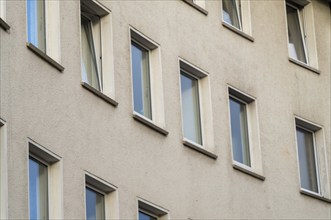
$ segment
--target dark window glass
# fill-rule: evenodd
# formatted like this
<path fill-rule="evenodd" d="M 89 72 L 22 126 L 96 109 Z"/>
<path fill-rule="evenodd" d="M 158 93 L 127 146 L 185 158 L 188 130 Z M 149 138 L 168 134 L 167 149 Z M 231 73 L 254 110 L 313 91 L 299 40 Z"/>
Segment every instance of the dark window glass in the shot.
<path fill-rule="evenodd" d="M 132 71 L 133 85 L 134 107 L 134 111 L 152 120 L 151 97 L 150 81 L 149 64 L 149 52 L 145 49 L 138 45 L 132 42 L 131 48 L 132 56 Z"/>
<path fill-rule="evenodd" d="M 246 104 L 240 102 L 235 99 L 230 97 L 230 105 L 231 125 L 232 143 L 234 160 L 243 164 L 250 166 L 250 160 L 249 145 L 248 132 L 247 119 Z"/>
<path fill-rule="evenodd" d="M 158 219 L 154 217 L 141 211 L 139 211 L 139 220 L 156 220 Z"/>
<path fill-rule="evenodd" d="M 48 170 L 47 166 L 30 157 L 29 162 L 29 201 L 30 215 L 30 219 L 48 219 Z"/>
<path fill-rule="evenodd" d="M 201 125 L 200 115 L 199 98 L 198 79 L 197 79 L 186 74 L 182 71 L 181 74 L 181 87 L 182 105 L 183 123 L 184 137 L 198 144 L 202 144 Z"/>
<path fill-rule="evenodd" d="M 86 219 L 89 220 L 95 220 L 99 219 L 100 220 L 105 219 L 105 214 L 104 195 L 101 194 L 87 187 L 86 188 Z"/>
<path fill-rule="evenodd" d="M 301 185 L 302 188 L 318 193 L 318 184 L 316 168 L 315 154 L 314 145 L 314 135 L 313 133 L 297 127 L 296 131 L 297 135 L 298 154 L 299 158 L 300 175 Z"/>

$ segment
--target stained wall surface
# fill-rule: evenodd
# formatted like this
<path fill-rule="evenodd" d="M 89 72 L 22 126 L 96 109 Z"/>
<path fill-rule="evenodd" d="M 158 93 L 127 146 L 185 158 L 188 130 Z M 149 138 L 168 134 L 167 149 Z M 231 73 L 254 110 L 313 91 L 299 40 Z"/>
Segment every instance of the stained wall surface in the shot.
<path fill-rule="evenodd" d="M 248 219 L 330 219 L 330 203 L 300 193 L 300 186 L 295 131 L 295 115 L 321 125 L 323 129 L 325 155 L 329 176 L 331 171 L 330 86 L 330 23 L 330 6 L 326 0 L 312 1 L 319 74 L 289 61 L 285 2 L 281 0 L 250 0 L 251 36 L 254 42 L 222 25 L 221 10 L 221 1 L 206 1 L 206 15 L 182 0 L 164 1 L 99 1 L 111 11 L 113 42 L 115 100 L 119 103 L 116 108 L 81 86 L 80 1 L 60 1 L 60 26 L 61 64 L 65 69 L 61 73 L 27 48 L 26 1 L 6 1 L 6 22 L 11 26 L 9 31 L 0 30 L 0 96 L 1 100 L 0 117 L 7 125 L 8 175 L 8 219 L 25 219 L 29 218 L 28 203 L 28 140 L 33 140 L 61 157 L 63 162 L 63 214 L 65 219 L 85 219 L 84 191 L 85 187 L 84 171 L 92 173 L 117 187 L 119 198 L 119 218 L 124 219 L 137 219 L 137 196 L 169 210 L 170 219 L 227 219 L 231 218 Z M 139 31 L 160 45 L 161 53 L 163 95 L 166 137 L 133 118 L 132 87 L 130 56 L 130 27 Z M 209 81 L 214 148 L 217 160 L 183 145 L 180 87 L 179 58 L 186 60 L 208 73 Z M 264 181 L 233 168 L 232 161 L 228 95 L 228 85 L 253 96 L 256 100 L 259 134 Z"/>

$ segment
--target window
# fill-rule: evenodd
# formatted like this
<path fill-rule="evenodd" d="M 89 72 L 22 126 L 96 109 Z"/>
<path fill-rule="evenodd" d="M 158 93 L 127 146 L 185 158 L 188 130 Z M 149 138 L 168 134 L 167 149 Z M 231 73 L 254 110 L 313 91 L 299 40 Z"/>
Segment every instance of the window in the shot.
<path fill-rule="evenodd" d="M 152 120 L 151 99 L 150 79 L 149 60 L 149 51 L 139 45 L 133 41 L 131 45 L 132 61 L 132 72 L 133 84 L 134 106 L 134 111 Z"/>
<path fill-rule="evenodd" d="M 168 132 L 163 128 L 165 127 L 164 112 L 162 76 L 161 59 L 160 60 L 161 53 L 161 49 L 159 45 L 135 29 L 130 26 L 130 34 L 131 40 L 130 44 L 131 56 L 132 85 L 134 118 L 161 133 L 167 136 Z"/>
<path fill-rule="evenodd" d="M 30 197 L 29 195 L 30 215 L 30 219 L 49 219 L 48 208 L 48 165 L 30 156 L 29 159 L 29 189 Z"/>
<path fill-rule="evenodd" d="M 206 15 L 209 13 L 205 10 L 206 6 L 206 1 L 204 0 L 182 0 L 186 3 L 199 11 L 205 15 Z"/>
<path fill-rule="evenodd" d="M 29 215 L 30 219 L 48 219 L 63 218 L 63 210 L 62 203 L 63 205 L 62 186 L 62 164 L 59 157 L 53 153 L 34 142 L 29 141 L 29 157 L 28 161 L 29 173 Z"/>
<path fill-rule="evenodd" d="M 223 23 L 222 21 L 223 26 L 233 31 L 247 39 L 254 42 L 254 38 L 250 35 L 252 35 L 250 13 L 250 1 L 234 0 L 222 0 L 222 17 Z"/>
<path fill-rule="evenodd" d="M 324 133 L 322 127 L 314 123 L 313 123 L 301 118 L 297 117 L 295 118 L 296 138 L 297 149 L 298 163 L 298 168 L 299 172 L 301 193 L 315 197 L 326 201 L 331 202 L 330 195 L 330 188 L 329 175 L 328 167 L 326 159 L 326 150 L 325 146 Z"/>
<path fill-rule="evenodd" d="M 183 127 L 184 145 L 185 145 L 203 153 L 215 159 L 217 158 L 214 151 L 213 140 L 213 135 L 211 106 L 209 82 L 208 74 L 202 70 L 196 67 L 181 58 L 179 61 L 180 67 L 180 83 L 181 99 L 182 119 Z"/>
<path fill-rule="evenodd" d="M 6 22 L 6 1 L 8 0 L 1 0 L 0 3 L 0 27 L 1 27 L 5 30 L 9 30 L 10 28 L 10 27 Z"/>
<path fill-rule="evenodd" d="M 86 220 L 109 219 L 119 219 L 118 210 L 118 197 L 117 192 L 115 187 L 103 180 L 89 173 L 85 173 L 85 194 L 86 216 Z"/>
<path fill-rule="evenodd" d="M 65 69 L 59 64 L 61 60 L 60 52 L 61 48 L 60 43 L 60 8 L 59 1 L 32 0 L 27 0 L 27 6 L 26 4 L 27 12 L 27 44 L 28 48 L 60 71 Z"/>
<path fill-rule="evenodd" d="M 143 211 L 140 211 L 139 209 L 139 218 L 137 219 L 142 220 L 157 220 L 157 217 L 152 215 L 152 214 L 147 213 Z"/>
<path fill-rule="evenodd" d="M 231 124 L 232 144 L 233 152 L 233 156 L 234 160 L 238 162 L 246 165 L 249 166 L 251 165 L 250 160 L 250 155 L 249 142 L 248 131 L 247 118 L 246 105 L 247 104 L 242 101 L 230 96 L 230 108 Z"/>
<path fill-rule="evenodd" d="M 286 5 L 287 20 L 288 28 L 289 51 L 291 57 L 297 60 L 299 60 L 305 63 L 307 63 L 307 57 L 306 46 L 304 38 L 302 22 L 303 21 L 302 12 L 303 11 L 300 12 L 299 8 L 288 3 Z"/>
<path fill-rule="evenodd" d="M 0 219 L 8 219 L 8 174 L 7 167 L 7 127 L 5 122 L 0 118 Z"/>
<path fill-rule="evenodd" d="M 199 92 L 198 83 L 198 78 L 193 77 L 181 69 L 181 85 L 182 105 L 184 133 L 184 137 L 198 144 L 202 145 L 201 123 L 200 114 Z"/>
<path fill-rule="evenodd" d="M 115 106 L 118 104 L 114 99 L 115 95 L 114 80 L 113 47 L 111 23 L 111 15 L 109 10 L 96 1 L 92 0 L 81 0 L 81 65 L 82 85 L 89 90 L 106 101 Z"/>
<path fill-rule="evenodd" d="M 46 28 L 45 7 L 45 0 L 27 0 L 27 10 L 28 32 L 28 41 L 37 47 L 46 54 Z"/>
<path fill-rule="evenodd" d="M 301 183 L 301 187 L 310 191 L 314 192 L 319 193 L 319 181 L 318 174 L 316 157 L 315 138 L 314 132 L 304 129 L 297 125 L 296 131 L 299 162 L 300 172 Z"/>
<path fill-rule="evenodd" d="M 229 105 L 230 127 L 233 163 L 234 168 L 249 174 L 262 180 L 265 179 L 263 175 L 262 166 L 262 162 L 260 145 L 259 138 L 259 128 L 258 124 L 257 113 L 256 100 L 251 96 L 246 94 L 231 86 L 228 87 L 229 97 Z"/>
<path fill-rule="evenodd" d="M 305 0 L 287 0 L 286 3 L 287 32 L 288 34 L 288 47 L 290 60 L 302 65 L 303 63 L 315 68 L 318 68 L 317 57 L 316 45 L 314 25 L 314 21 L 312 5 L 309 1 Z"/>
<path fill-rule="evenodd" d="M 169 216 L 168 211 L 145 200 L 139 198 L 138 201 L 138 220 L 168 220 L 169 218 Z"/>
<path fill-rule="evenodd" d="M 224 0 L 222 1 L 223 13 L 223 20 L 229 24 L 230 24 L 239 29 L 239 30 L 243 29 L 240 27 L 242 26 L 241 17 L 241 1 L 239 0 Z"/>

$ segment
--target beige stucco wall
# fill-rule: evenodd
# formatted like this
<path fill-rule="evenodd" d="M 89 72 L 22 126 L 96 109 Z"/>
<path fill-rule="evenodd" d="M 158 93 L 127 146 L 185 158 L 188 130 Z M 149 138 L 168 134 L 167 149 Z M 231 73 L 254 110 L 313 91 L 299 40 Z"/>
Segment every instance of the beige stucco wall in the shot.
<path fill-rule="evenodd" d="M 0 42 L 1 100 L 0 117 L 6 121 L 8 132 L 8 165 L 9 219 L 28 219 L 28 137 L 59 155 L 63 161 L 64 219 L 85 219 L 84 200 L 84 169 L 118 187 L 120 219 L 135 219 L 137 210 L 137 196 L 168 209 L 172 219 L 267 218 L 293 218 L 297 219 L 330 218 L 330 204 L 300 194 L 300 189 L 295 137 L 294 114 L 323 125 L 329 165 L 331 152 L 330 107 L 330 8 L 326 0 L 313 1 L 315 20 L 316 40 L 320 75 L 290 62 L 288 58 L 285 7 L 284 0 L 251 1 L 252 42 L 222 26 L 220 15 L 221 1 L 206 1 L 208 17 L 182 1 L 102 1 L 112 12 L 113 40 L 114 44 L 115 98 L 120 104 L 116 108 L 81 87 L 80 60 L 80 26 L 79 1 L 60 1 L 61 59 L 65 70 L 61 73 L 26 48 L 26 1 L 7 1 L 7 21 L 11 28 L 8 33 L 0 30 Z M 129 29 L 130 25 L 160 44 L 161 49 L 166 129 L 170 135 L 164 136 L 132 119 L 132 91 L 131 86 Z M 215 148 L 219 159 L 215 160 L 182 145 L 182 133 L 178 57 L 184 58 L 209 73 L 212 104 Z M 257 98 L 263 173 L 266 179 L 262 181 L 232 168 L 231 142 L 230 138 L 227 83 Z"/>

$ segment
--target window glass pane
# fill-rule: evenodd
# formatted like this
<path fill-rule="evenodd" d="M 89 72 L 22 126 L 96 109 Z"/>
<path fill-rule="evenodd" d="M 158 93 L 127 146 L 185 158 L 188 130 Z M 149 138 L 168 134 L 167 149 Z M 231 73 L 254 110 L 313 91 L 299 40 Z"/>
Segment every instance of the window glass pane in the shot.
<path fill-rule="evenodd" d="M 81 36 L 82 58 L 81 56 L 82 62 L 82 80 L 98 90 L 100 90 L 99 78 L 97 66 L 97 62 L 96 61 L 97 59 L 95 51 L 95 47 L 93 39 L 93 34 L 92 30 L 91 21 L 86 18 L 82 16 L 81 19 Z"/>
<path fill-rule="evenodd" d="M 201 128 L 200 115 L 199 101 L 198 84 L 198 80 L 182 72 L 181 73 L 181 88 L 182 102 L 182 106 L 184 137 L 196 143 L 202 144 Z"/>
<path fill-rule="evenodd" d="M 307 63 L 305 51 L 304 46 L 304 42 L 302 34 L 301 25 L 300 25 L 298 9 L 292 7 L 288 5 L 286 5 L 287 19 L 288 28 L 289 48 L 290 57 L 301 61 L 305 63 Z"/>
<path fill-rule="evenodd" d="M 250 166 L 250 161 L 249 144 L 248 133 L 247 120 L 246 105 L 232 98 L 230 98 L 230 106 L 231 126 L 232 142 L 233 152 L 233 156 L 235 161 L 242 163 L 248 166 Z"/>
<path fill-rule="evenodd" d="M 134 111 L 152 120 L 151 101 L 150 81 L 149 68 L 149 54 L 147 50 L 132 42 L 131 50 L 132 54 L 132 71 L 133 85 L 134 107 Z"/>
<path fill-rule="evenodd" d="M 224 0 L 222 1 L 223 11 L 223 20 L 228 23 L 238 28 L 239 29 L 241 29 L 241 14 L 239 8 L 240 10 L 240 1 L 234 0 Z"/>
<path fill-rule="evenodd" d="M 86 188 L 86 219 L 88 220 L 105 219 L 105 212 L 104 207 L 105 209 L 104 200 L 104 195 L 101 194 L 87 187 Z"/>
<path fill-rule="evenodd" d="M 48 219 L 48 181 L 47 166 L 46 166 L 39 162 L 31 158 L 29 160 L 29 199 L 30 215 L 30 219 Z"/>
<path fill-rule="evenodd" d="M 313 133 L 299 128 L 297 128 L 297 141 L 298 147 L 299 161 L 300 173 L 301 187 L 308 190 L 313 191 L 318 193 L 318 185 L 316 167 L 315 155 L 314 148 L 314 144 Z"/>
<path fill-rule="evenodd" d="M 27 11 L 28 41 L 37 47 L 44 52 L 46 52 L 46 42 L 45 21 L 45 1 L 43 0 L 27 0 Z"/>
<path fill-rule="evenodd" d="M 156 220 L 158 219 L 141 211 L 139 211 L 139 220 Z"/>

